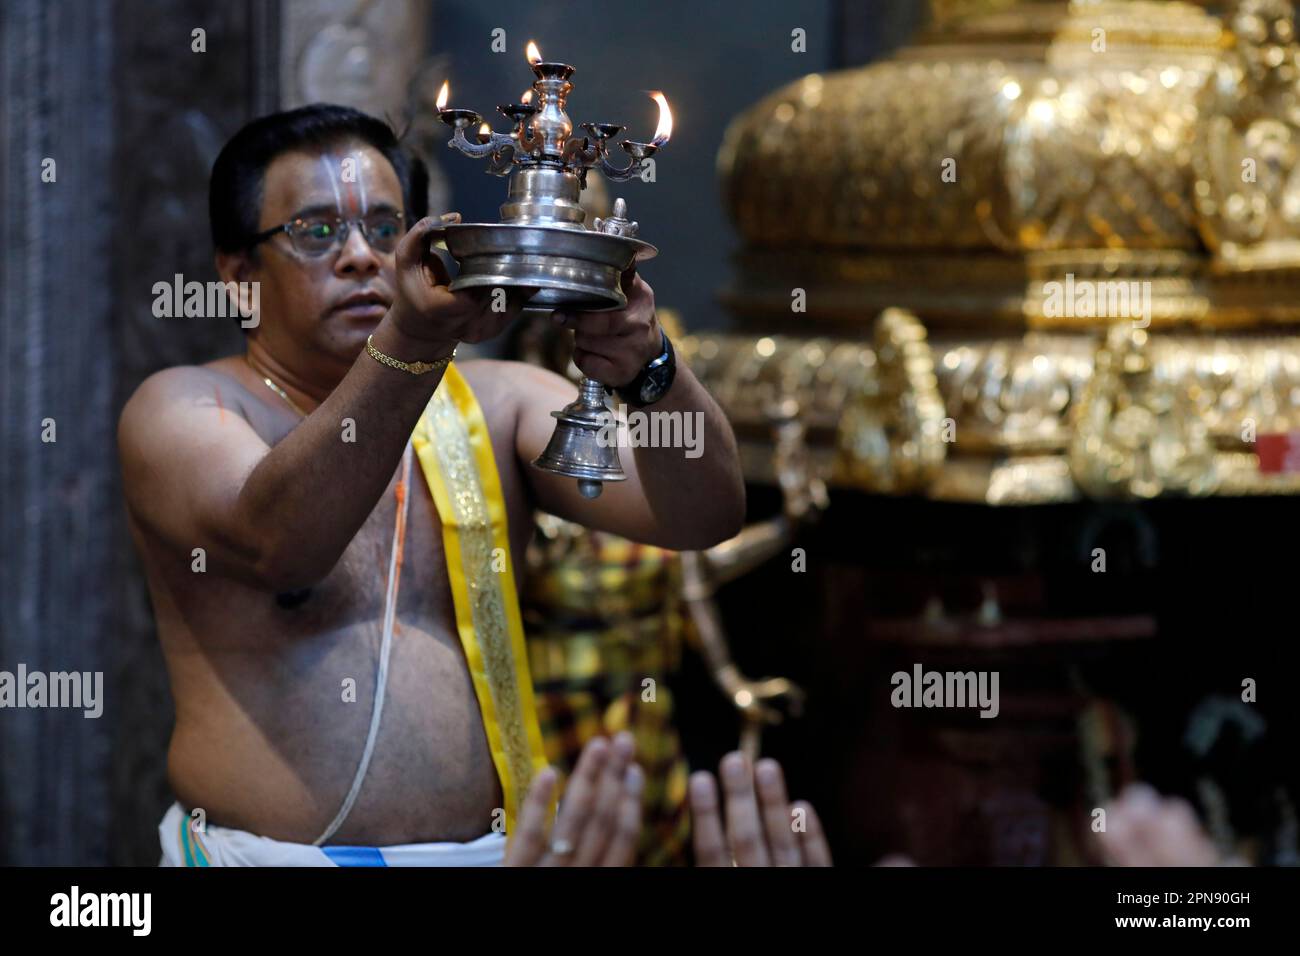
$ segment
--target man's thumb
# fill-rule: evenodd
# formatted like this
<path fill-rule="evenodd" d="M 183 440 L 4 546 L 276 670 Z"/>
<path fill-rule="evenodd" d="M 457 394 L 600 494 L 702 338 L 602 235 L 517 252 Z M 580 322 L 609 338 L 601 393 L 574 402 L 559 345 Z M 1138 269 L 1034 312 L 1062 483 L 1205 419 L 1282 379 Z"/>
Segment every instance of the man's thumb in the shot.
<path fill-rule="evenodd" d="M 409 269 L 421 265 L 425 257 L 425 253 L 429 246 L 428 233 L 439 225 L 437 221 L 430 217 L 425 217 L 413 224 L 399 244 L 396 251 L 396 265 L 399 270 Z"/>
<path fill-rule="evenodd" d="M 432 248 L 431 233 L 440 227 L 441 223 L 430 217 L 425 217 L 412 226 L 396 250 L 396 266 L 399 273 L 412 269 L 427 268 L 435 285 L 444 286 L 450 284 L 450 276 L 445 265 L 439 256 Z"/>
<path fill-rule="evenodd" d="M 630 293 L 634 285 L 637 274 L 637 264 L 634 259 L 631 265 L 620 275 L 620 286 L 625 294 Z"/>

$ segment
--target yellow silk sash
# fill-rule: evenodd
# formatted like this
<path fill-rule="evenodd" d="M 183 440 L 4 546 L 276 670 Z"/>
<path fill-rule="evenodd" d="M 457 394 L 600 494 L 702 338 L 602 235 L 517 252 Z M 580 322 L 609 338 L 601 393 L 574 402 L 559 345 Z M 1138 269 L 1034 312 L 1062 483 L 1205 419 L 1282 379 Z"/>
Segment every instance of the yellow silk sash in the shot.
<path fill-rule="evenodd" d="M 534 701 L 515 580 L 511 564 L 505 503 L 485 419 L 469 385 L 451 363 L 414 431 L 412 441 L 441 522 L 446 564 L 454 600 L 457 626 L 504 796 L 507 832 L 512 833 L 518 810 L 534 773 L 547 765 Z"/>

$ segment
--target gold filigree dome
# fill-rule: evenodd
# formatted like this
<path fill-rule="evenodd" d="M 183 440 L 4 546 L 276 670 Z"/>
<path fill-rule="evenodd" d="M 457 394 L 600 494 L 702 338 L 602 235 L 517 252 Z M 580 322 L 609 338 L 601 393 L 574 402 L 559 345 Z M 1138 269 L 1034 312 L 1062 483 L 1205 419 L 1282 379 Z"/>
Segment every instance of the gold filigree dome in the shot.
<path fill-rule="evenodd" d="M 1223 55 L 1227 35 L 1221 22 L 1196 5 L 1180 3 L 1024 4 L 963 26 L 959 33 L 940 32 L 886 61 L 850 71 L 807 76 L 773 93 L 738 117 L 727 132 L 719 159 L 725 201 L 742 236 L 752 247 L 801 244 L 886 251 L 1028 251 L 1111 248 L 1194 250 L 1203 248 L 1193 163 L 1202 93 Z"/>
<path fill-rule="evenodd" d="M 747 477 L 772 481 L 769 429 L 760 410 L 773 393 L 793 395 L 806 418 L 816 460 L 835 486 L 999 505 L 1118 496 L 1300 494 L 1300 476 L 1256 451 L 1285 448 L 1300 424 L 1300 46 L 1289 0 L 1227 0 L 1217 5 L 1180 3 L 939 0 L 934 27 L 913 46 L 868 68 L 802 78 L 750 108 L 729 129 L 720 158 L 724 196 L 745 240 L 721 297 L 736 322 L 734 331 L 683 338 L 681 351 L 733 421 Z"/>

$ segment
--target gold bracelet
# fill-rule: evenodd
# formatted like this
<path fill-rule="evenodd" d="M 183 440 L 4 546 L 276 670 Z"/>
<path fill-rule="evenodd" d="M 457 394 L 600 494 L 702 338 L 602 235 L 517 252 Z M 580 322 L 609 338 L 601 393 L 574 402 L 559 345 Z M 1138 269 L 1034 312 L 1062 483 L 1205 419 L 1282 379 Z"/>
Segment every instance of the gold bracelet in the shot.
<path fill-rule="evenodd" d="M 455 357 L 456 347 L 449 356 L 431 362 L 416 361 L 411 363 L 403 362 L 385 354 L 373 346 L 372 335 L 367 338 L 366 349 L 369 355 L 377 361 L 392 368 L 418 376 L 449 365 Z"/>

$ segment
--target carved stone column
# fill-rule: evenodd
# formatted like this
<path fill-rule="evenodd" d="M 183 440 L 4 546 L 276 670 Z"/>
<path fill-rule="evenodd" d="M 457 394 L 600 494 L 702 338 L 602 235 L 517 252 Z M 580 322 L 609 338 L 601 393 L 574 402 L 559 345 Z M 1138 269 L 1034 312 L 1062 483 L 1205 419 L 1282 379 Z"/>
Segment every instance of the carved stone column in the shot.
<path fill-rule="evenodd" d="M 113 586 L 109 576 L 118 501 L 114 488 L 111 338 L 113 323 L 110 251 L 116 241 L 106 213 L 111 201 L 112 23 L 107 5 L 13 0 L 0 11 L 0 107 L 4 114 L 0 150 L 0 205 L 4 210 L 0 256 L 0 602 L 0 670 L 109 671 L 112 666 L 111 625 Z M 81 709 L 0 709 L 0 864 L 105 861 L 110 834 L 109 731 L 117 705 L 105 674 L 103 717 L 86 720 Z"/>

